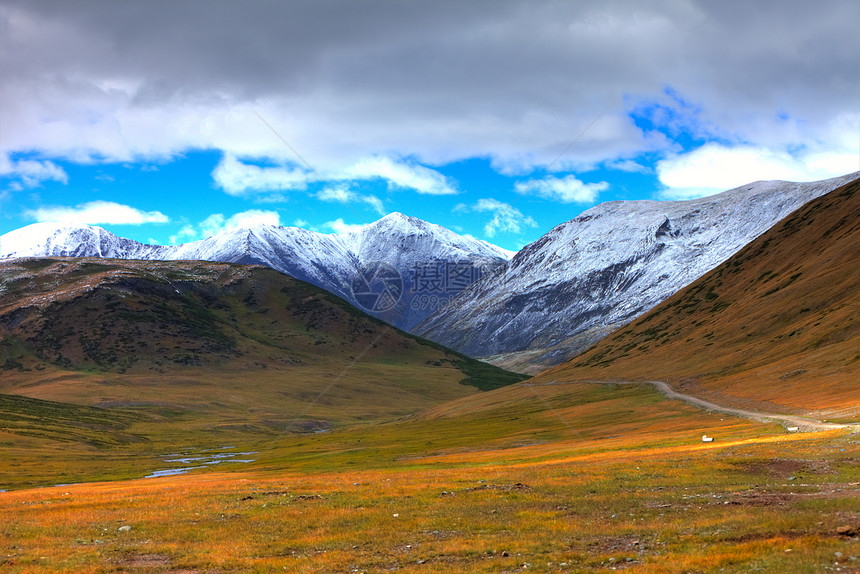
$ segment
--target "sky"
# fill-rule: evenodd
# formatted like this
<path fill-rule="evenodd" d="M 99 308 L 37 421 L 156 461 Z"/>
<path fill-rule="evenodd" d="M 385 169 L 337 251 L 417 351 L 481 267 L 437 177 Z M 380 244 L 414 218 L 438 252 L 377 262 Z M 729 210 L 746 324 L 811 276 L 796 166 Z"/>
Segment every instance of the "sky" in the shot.
<path fill-rule="evenodd" d="M 674 200 L 701 197 L 758 180 L 815 181 L 860 170 L 860 34 L 860 3 L 855 0 L 599 1 L 487 0 L 447 1 L 79 0 L 0 0 L 0 234 L 40 221 L 94 224 L 145 243 L 174 244 L 257 223 L 302 227 L 326 233 L 347 231 L 396 210 L 515 251 L 599 202 L 626 199 Z"/>

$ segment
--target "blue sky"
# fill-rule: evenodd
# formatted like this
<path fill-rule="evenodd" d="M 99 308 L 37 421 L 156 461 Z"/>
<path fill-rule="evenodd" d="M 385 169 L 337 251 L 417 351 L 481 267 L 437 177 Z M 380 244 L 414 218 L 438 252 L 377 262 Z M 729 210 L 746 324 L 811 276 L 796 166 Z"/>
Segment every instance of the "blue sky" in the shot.
<path fill-rule="evenodd" d="M 0 234 L 39 221 L 95 224 L 139 241 L 166 244 L 196 240 L 229 228 L 257 223 L 297 226 L 328 233 L 347 230 L 397 210 L 515 250 L 599 202 L 623 199 L 684 199 L 707 195 L 760 179 L 816 180 L 860 170 L 860 115 L 856 101 L 860 80 L 854 72 L 860 45 L 852 24 L 860 20 L 860 5 L 851 1 L 785 2 L 487 2 L 456 3 L 300 2 L 56 2 L 0 0 L 0 220 Z"/>
<path fill-rule="evenodd" d="M 515 250 L 534 240 L 553 227 L 601 201 L 656 197 L 657 182 L 653 172 L 597 168 L 584 173 L 561 172 L 525 174 L 518 176 L 500 174 L 486 158 L 475 158 L 427 168 L 416 162 L 403 162 L 412 169 L 429 168 L 446 185 L 435 193 L 422 193 L 402 180 L 396 183 L 379 177 L 366 179 L 328 180 L 311 173 L 298 189 L 283 189 L 262 183 L 241 189 L 212 174 L 227 162 L 221 150 L 197 150 L 159 161 L 119 162 L 77 164 L 64 160 L 44 160 L 13 156 L 13 161 L 49 163 L 63 175 L 28 186 L 21 178 L 4 178 L 3 190 L 16 201 L 5 202 L 0 234 L 36 221 L 73 221 L 103 226 L 120 235 L 144 242 L 171 244 L 201 239 L 226 227 L 260 222 L 307 228 L 326 233 L 337 232 L 376 220 L 396 210 Z M 258 180 L 285 167 L 256 159 L 246 159 L 238 169 L 256 171 Z M 300 170 L 296 164 L 286 169 Z"/>

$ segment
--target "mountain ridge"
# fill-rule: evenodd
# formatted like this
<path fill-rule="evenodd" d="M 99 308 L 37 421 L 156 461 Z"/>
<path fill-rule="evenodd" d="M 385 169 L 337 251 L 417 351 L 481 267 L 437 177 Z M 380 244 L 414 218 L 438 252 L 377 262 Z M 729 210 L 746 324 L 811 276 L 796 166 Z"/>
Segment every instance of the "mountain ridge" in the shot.
<path fill-rule="evenodd" d="M 485 272 L 505 262 L 512 253 L 484 241 L 461 236 L 443 227 L 395 212 L 356 231 L 337 234 L 325 234 L 295 227 L 259 225 L 224 232 L 198 241 L 172 246 L 150 245 L 122 238 L 98 226 L 37 223 L 0 236 L 0 258 L 62 256 L 152 260 L 200 260 L 247 264 L 261 264 L 321 287 L 370 313 L 404 330 L 410 330 L 434 310 L 433 306 L 414 304 L 415 297 L 427 295 L 414 285 L 419 272 L 434 265 L 456 267 L 469 277 L 468 283 L 446 285 L 446 292 L 433 295 L 450 297 Z M 354 281 L 379 262 L 394 269 L 400 277 L 400 296 L 395 305 L 387 308 L 369 308 L 365 301 L 356 296 Z"/>
<path fill-rule="evenodd" d="M 860 172 L 836 178 L 806 183 L 771 181 L 756 182 L 706 198 L 675 202 L 643 200 L 602 203 L 555 227 L 535 242 L 523 248 L 509 262 L 459 294 L 451 303 L 425 320 L 413 331 L 450 347 L 512 369 L 534 374 L 582 351 L 613 330 L 633 320 L 726 259 L 791 212 L 814 199 L 860 176 Z"/>
<path fill-rule="evenodd" d="M 722 404 L 846 421 L 860 414 L 860 391 L 856 383 L 860 370 L 860 208 L 860 180 L 856 180 L 804 205 L 717 267 L 646 314 L 568 362 L 543 372 L 534 380 L 668 380 L 675 389 Z"/>
<path fill-rule="evenodd" d="M 759 181 L 709 197 L 677 202 L 644 200 L 604 202 L 559 225 L 515 254 L 483 241 L 459 235 L 443 227 L 395 211 L 359 230 L 336 234 L 323 234 L 299 228 L 255 225 L 177 246 L 148 245 L 121 238 L 99 227 L 36 224 L 0 236 L 0 256 L 61 255 L 178 260 L 209 260 L 264 265 L 317 285 L 393 325 L 509 369 L 533 373 L 564 361 L 642 314 L 717 265 L 800 206 L 858 176 L 860 172 L 832 179 L 805 183 Z"/>

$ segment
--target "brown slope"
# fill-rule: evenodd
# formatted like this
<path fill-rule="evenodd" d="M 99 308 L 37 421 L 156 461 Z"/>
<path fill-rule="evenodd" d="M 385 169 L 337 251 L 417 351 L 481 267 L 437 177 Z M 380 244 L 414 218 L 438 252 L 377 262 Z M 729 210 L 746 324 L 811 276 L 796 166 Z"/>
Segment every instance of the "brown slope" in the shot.
<path fill-rule="evenodd" d="M 666 380 L 676 389 L 723 404 L 774 412 L 804 414 L 829 419 L 849 419 L 860 414 L 860 179 L 806 204 L 726 262 L 631 324 L 570 361 L 539 375 L 536 380 Z"/>
<path fill-rule="evenodd" d="M 495 385 L 515 382 L 521 378 L 410 335 L 362 313 L 327 292 L 265 267 L 203 262 L 170 262 L 51 258 L 1 261 L 0 266 L 0 393 L 84 405 L 140 409 L 176 423 L 180 427 L 230 432 L 267 433 L 400 416 Z"/>

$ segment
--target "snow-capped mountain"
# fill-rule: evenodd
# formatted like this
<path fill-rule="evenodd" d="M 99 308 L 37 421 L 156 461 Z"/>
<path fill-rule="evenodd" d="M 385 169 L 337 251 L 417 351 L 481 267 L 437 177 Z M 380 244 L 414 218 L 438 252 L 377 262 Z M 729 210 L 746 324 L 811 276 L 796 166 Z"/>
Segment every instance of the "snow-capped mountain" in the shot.
<path fill-rule="evenodd" d="M 557 364 L 590 346 L 609 332 L 633 320 L 719 264 L 803 204 L 859 177 L 860 172 L 833 179 L 808 183 L 773 181 L 757 182 L 705 198 L 672 202 L 648 201 L 620 201 L 603 203 L 556 227 L 535 242 L 525 247 L 507 264 L 460 294 L 452 303 L 430 317 L 412 332 L 476 357 L 490 358 L 501 366 L 532 370 Z"/>
<path fill-rule="evenodd" d="M 400 328 L 409 330 L 483 274 L 507 262 L 513 253 L 483 241 L 461 236 L 440 226 L 398 213 L 392 213 L 358 231 L 340 234 L 323 234 L 303 229 L 260 225 L 227 232 L 199 241 L 173 246 L 148 245 L 116 236 L 100 227 L 51 223 L 37 223 L 0 236 L 0 258 L 62 256 L 155 260 L 200 260 L 262 264 L 323 288 Z"/>
<path fill-rule="evenodd" d="M 111 257 L 127 259 L 154 259 L 171 248 L 159 246 L 142 244 L 135 241 L 119 237 L 102 228 L 88 225 L 72 225 L 50 222 L 43 222 L 30 225 L 13 231 L 0 236 L 0 258 L 55 256 L 84 257 Z"/>
<path fill-rule="evenodd" d="M 375 268 L 372 262 L 383 262 L 399 272 L 402 283 L 403 295 L 393 307 L 374 314 L 390 323 L 409 331 L 482 276 L 507 262 L 515 253 L 483 241 L 459 235 L 441 226 L 398 213 L 392 213 L 356 232 L 341 236 L 348 251 L 355 256 L 362 267 L 362 275 L 357 278 L 360 284 L 363 278 L 368 281 L 372 293 L 377 292 L 374 281 L 386 283 L 392 287 L 385 269 Z M 356 283 L 355 277 L 350 287 L 352 294 L 365 287 Z M 386 307 L 385 301 L 381 299 L 376 301 L 376 307 Z M 364 308 L 369 304 L 359 297 Z"/>

